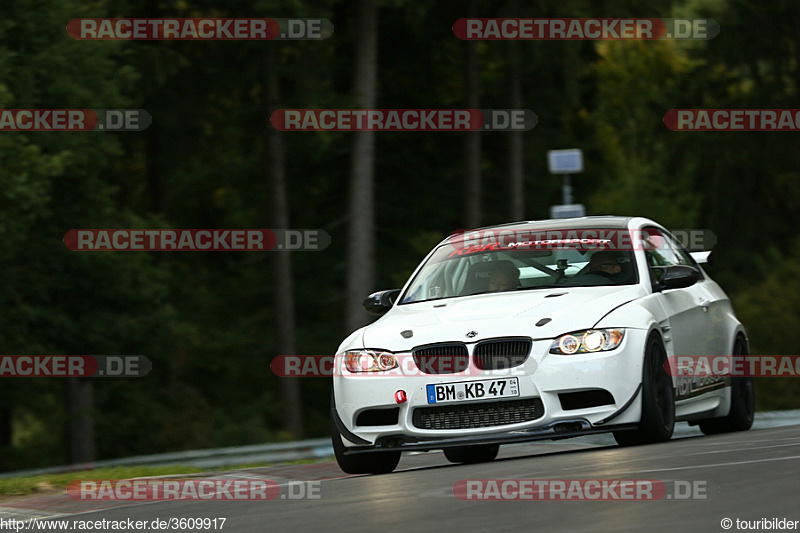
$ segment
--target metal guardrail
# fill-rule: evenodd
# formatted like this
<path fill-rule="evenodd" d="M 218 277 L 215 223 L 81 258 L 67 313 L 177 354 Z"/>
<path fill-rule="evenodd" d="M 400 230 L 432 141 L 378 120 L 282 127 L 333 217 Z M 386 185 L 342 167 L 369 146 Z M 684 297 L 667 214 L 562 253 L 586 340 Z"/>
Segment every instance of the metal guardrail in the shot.
<path fill-rule="evenodd" d="M 22 470 L 4 473 L 0 473 L 0 478 L 6 478 L 63 473 L 107 467 L 132 466 L 182 465 L 204 468 L 212 468 L 253 463 L 269 463 L 307 459 L 331 457 L 333 453 L 330 438 L 320 438 L 300 441 L 219 448 L 134 456 L 123 458 L 97 461 L 86 463 Z"/>
<path fill-rule="evenodd" d="M 62 473 L 106 467 L 127 466 L 183 465 L 204 468 L 215 468 L 252 463 L 269 463 L 307 459 L 333 457 L 333 451 L 329 437 L 299 441 L 219 448 L 144 455 L 79 464 L 14 471 L 0 474 L 0 478 L 7 478 Z M 800 424 L 800 410 L 789 410 L 785 411 L 757 412 L 752 429 L 761 429 Z M 597 435 L 570 439 L 574 443 L 613 444 L 613 439 L 608 435 Z M 676 429 L 674 436 L 700 435 L 699 429 L 681 424 Z"/>

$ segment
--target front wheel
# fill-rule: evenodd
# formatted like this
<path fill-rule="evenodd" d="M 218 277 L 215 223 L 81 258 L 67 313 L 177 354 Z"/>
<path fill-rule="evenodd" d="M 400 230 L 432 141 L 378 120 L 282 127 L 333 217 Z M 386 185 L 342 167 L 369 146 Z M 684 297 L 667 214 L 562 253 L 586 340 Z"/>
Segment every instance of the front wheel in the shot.
<path fill-rule="evenodd" d="M 700 421 L 698 425 L 701 431 L 706 435 L 749 430 L 753 424 L 755 408 L 754 381 L 752 377 L 744 377 L 740 378 L 731 378 L 731 403 L 729 414 L 724 417 Z M 747 345 L 743 337 L 738 336 L 734 345 L 733 358 L 746 358 L 748 354 Z"/>
<path fill-rule="evenodd" d="M 638 429 L 633 431 L 622 431 L 614 432 L 614 437 L 618 444 L 623 446 L 644 444 L 667 441 L 671 439 L 673 433 L 675 421 L 675 408 L 674 391 L 671 378 L 666 369 L 667 357 L 663 346 L 657 335 L 652 335 L 648 340 L 644 361 L 641 420 Z"/>
<path fill-rule="evenodd" d="M 401 455 L 401 451 L 391 452 L 372 452 L 363 454 L 349 455 L 344 455 L 345 447 L 340 433 L 333 418 L 334 400 L 332 392 L 331 399 L 331 434 L 332 444 L 337 463 L 343 472 L 350 474 L 380 474 L 392 472 L 398 465 Z"/>

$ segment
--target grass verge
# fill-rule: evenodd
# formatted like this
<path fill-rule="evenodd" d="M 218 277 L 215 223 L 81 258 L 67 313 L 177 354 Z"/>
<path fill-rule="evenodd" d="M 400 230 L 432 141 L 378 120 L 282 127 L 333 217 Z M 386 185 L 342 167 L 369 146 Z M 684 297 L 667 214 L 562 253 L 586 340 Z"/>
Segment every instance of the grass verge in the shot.
<path fill-rule="evenodd" d="M 53 494 L 64 491 L 69 483 L 77 479 L 95 480 L 108 479 L 118 480 L 145 477 L 190 475 L 204 473 L 214 474 L 220 472 L 232 470 L 269 467 L 278 465 L 262 463 L 239 464 L 218 469 L 213 469 L 185 466 L 142 466 L 102 468 L 54 474 L 48 474 L 24 477 L 0 478 L 0 499 L 8 499 L 23 496 Z M 303 459 L 281 463 L 281 465 L 289 465 L 315 463 L 325 459 Z"/>

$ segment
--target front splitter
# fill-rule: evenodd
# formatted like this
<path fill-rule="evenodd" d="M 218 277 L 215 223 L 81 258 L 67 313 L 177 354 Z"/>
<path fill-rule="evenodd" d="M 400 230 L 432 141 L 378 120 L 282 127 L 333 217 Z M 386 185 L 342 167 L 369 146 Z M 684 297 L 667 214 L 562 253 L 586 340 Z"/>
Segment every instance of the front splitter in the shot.
<path fill-rule="evenodd" d="M 507 444 L 540 440 L 555 440 L 588 435 L 607 433 L 611 431 L 637 430 L 637 424 L 629 424 L 612 426 L 594 427 L 585 419 L 560 420 L 544 426 L 521 430 L 517 430 L 489 435 L 458 437 L 441 437 L 431 438 L 402 435 L 390 435 L 379 438 L 374 446 L 362 446 L 346 448 L 343 454 L 348 455 L 392 451 L 426 451 L 453 447 L 498 444 Z"/>

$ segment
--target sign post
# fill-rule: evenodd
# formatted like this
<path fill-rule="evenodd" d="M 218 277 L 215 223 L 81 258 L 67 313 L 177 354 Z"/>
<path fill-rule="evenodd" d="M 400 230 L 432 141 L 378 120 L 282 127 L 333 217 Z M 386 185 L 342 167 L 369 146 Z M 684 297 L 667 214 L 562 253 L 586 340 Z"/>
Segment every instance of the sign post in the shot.
<path fill-rule="evenodd" d="M 582 150 L 578 149 L 567 149 L 563 150 L 552 150 L 548 151 L 548 169 L 551 174 L 562 174 L 562 205 L 551 206 L 551 218 L 559 218 L 580 217 L 585 216 L 585 207 L 581 204 L 573 204 L 572 187 L 571 185 L 570 174 L 575 173 L 579 173 L 583 171 L 583 161 Z"/>

